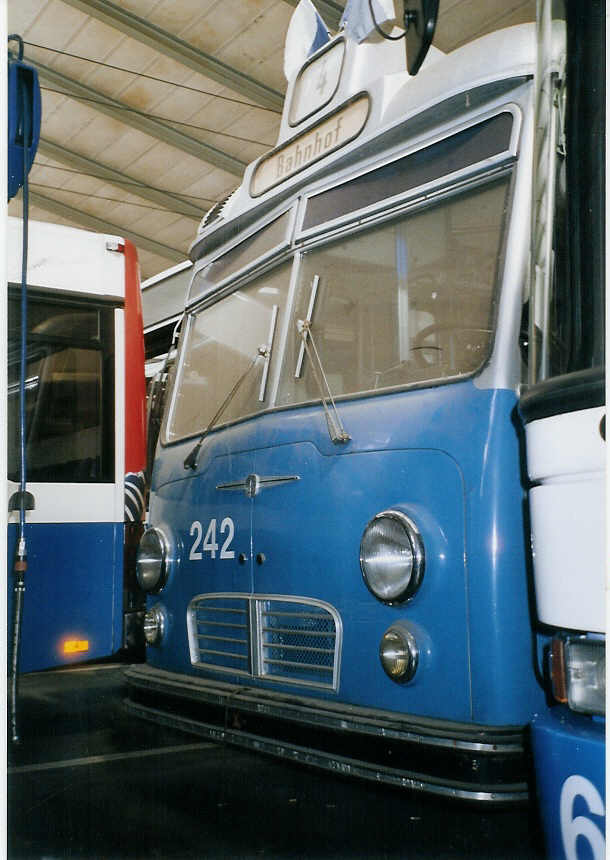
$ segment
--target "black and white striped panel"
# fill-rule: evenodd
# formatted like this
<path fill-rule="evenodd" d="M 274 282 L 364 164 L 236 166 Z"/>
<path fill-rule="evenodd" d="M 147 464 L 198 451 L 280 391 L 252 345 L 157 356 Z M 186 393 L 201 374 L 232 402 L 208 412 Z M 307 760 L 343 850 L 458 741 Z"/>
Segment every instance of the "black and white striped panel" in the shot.
<path fill-rule="evenodd" d="M 125 477 L 124 504 L 124 518 L 126 522 L 139 522 L 143 517 L 145 506 L 145 475 L 144 470 L 136 473 L 127 473 Z"/>

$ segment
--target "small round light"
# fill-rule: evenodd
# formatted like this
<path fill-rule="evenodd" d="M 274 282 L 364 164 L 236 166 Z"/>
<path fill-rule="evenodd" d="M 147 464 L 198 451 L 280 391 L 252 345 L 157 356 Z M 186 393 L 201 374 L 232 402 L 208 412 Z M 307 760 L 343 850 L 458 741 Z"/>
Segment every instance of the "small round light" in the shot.
<path fill-rule="evenodd" d="M 144 618 L 144 622 L 143 627 L 145 640 L 148 645 L 154 646 L 160 644 L 165 632 L 165 614 L 161 606 L 157 605 L 146 611 Z"/>
<path fill-rule="evenodd" d="M 167 541 L 163 532 L 155 528 L 149 528 L 143 533 L 138 547 L 136 561 L 136 574 L 139 585 L 145 592 L 159 592 L 163 587 L 167 578 L 168 556 L 168 548 Z"/>
<path fill-rule="evenodd" d="M 389 510 L 377 514 L 366 526 L 360 543 L 360 565 L 365 582 L 370 591 L 380 600 L 388 604 L 401 603 L 413 596 L 420 586 L 424 574 L 425 559 L 423 542 L 418 529 L 410 518 L 398 511 Z"/>
<path fill-rule="evenodd" d="M 419 652 L 415 638 L 411 632 L 401 627 L 395 626 L 389 628 L 383 635 L 380 645 L 379 654 L 383 668 L 389 678 L 398 683 L 405 683 L 412 680 L 416 672 L 419 658 Z"/>

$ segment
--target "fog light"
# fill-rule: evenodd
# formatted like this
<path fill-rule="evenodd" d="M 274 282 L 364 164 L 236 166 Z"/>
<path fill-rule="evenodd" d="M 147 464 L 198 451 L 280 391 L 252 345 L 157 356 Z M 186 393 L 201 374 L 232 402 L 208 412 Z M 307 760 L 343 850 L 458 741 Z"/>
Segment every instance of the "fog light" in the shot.
<path fill-rule="evenodd" d="M 380 644 L 379 654 L 382 665 L 387 675 L 394 681 L 401 683 L 406 683 L 414 677 L 418 666 L 419 654 L 415 638 L 411 632 L 404 628 L 397 625 L 389 628 L 384 634 Z"/>
<path fill-rule="evenodd" d="M 145 640 L 148 645 L 154 646 L 160 644 L 165 632 L 166 624 L 165 612 L 162 606 L 157 605 L 145 612 L 143 627 Z"/>

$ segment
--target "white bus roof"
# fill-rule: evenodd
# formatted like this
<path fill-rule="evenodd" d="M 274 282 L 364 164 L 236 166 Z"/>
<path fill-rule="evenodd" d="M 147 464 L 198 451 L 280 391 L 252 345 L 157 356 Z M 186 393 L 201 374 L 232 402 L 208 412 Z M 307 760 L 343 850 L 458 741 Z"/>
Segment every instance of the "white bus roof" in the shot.
<path fill-rule="evenodd" d="M 534 24 L 523 24 L 488 34 L 449 53 L 431 52 L 417 76 L 412 77 L 406 72 L 405 51 L 403 42 L 375 42 L 371 40 L 358 44 L 339 35 L 313 55 L 289 84 L 276 148 L 250 164 L 246 170 L 241 184 L 208 222 L 204 218 L 190 252 L 191 259 L 197 259 L 206 253 L 207 237 L 238 217 L 245 216 L 249 222 L 257 212 L 269 211 L 274 204 L 295 194 L 300 188 L 334 172 L 349 163 L 356 163 L 375 146 L 384 147 L 384 138 L 395 140 L 402 127 L 425 116 L 438 125 L 455 113 L 461 99 L 462 110 L 498 95 L 534 75 L 536 63 L 536 29 Z M 343 140 L 311 158 L 303 157 L 298 167 L 283 174 L 282 154 L 296 162 L 301 158 L 299 150 L 315 150 L 317 133 L 338 140 L 340 120 Z M 336 74 L 334 93 L 330 88 L 328 100 L 319 105 L 316 93 L 329 74 Z M 348 115 L 349 105 L 366 98 L 368 105 L 356 117 Z M 343 50 L 342 62 L 332 60 L 332 50 Z M 271 179 L 261 176 L 266 169 Z"/>
<path fill-rule="evenodd" d="M 27 282 L 29 287 L 44 290 L 66 291 L 70 293 L 119 300 L 125 298 L 125 264 L 124 255 L 116 250 L 125 241 L 120 237 L 97 233 L 67 226 L 30 220 L 28 234 L 28 261 Z M 23 222 L 21 218 L 7 217 L 7 263 L 9 283 L 20 284 L 22 277 L 22 248 Z"/>

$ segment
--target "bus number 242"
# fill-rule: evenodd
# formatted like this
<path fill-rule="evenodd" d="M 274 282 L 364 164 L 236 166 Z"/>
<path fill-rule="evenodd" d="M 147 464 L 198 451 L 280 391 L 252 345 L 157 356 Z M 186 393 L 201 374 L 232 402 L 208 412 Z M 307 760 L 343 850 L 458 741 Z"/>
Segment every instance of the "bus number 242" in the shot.
<path fill-rule="evenodd" d="M 227 517 L 222 520 L 218 530 L 216 518 L 211 519 L 204 537 L 204 529 L 200 521 L 194 521 L 191 525 L 189 534 L 195 538 L 190 551 L 189 559 L 194 561 L 203 560 L 203 553 L 210 553 L 210 558 L 215 559 L 220 549 L 220 560 L 235 558 L 235 553 L 231 546 L 234 537 L 235 527 L 232 518 Z M 217 535 L 226 536 L 221 547 L 218 541 Z"/>

